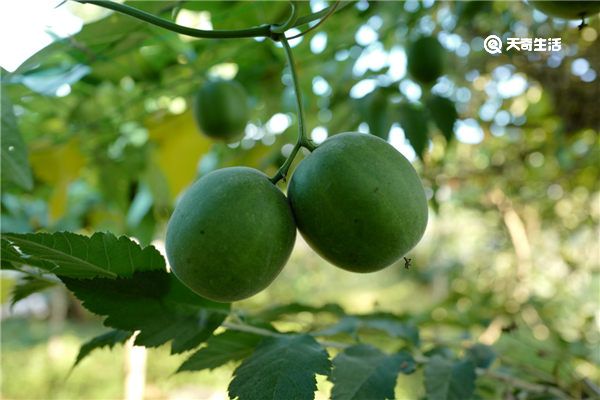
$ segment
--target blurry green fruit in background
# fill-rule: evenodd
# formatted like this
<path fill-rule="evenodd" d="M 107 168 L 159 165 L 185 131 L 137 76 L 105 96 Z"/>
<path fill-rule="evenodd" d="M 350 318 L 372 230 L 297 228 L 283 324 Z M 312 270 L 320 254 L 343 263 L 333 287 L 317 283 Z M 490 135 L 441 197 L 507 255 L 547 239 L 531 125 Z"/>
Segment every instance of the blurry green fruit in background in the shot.
<path fill-rule="evenodd" d="M 244 130 L 249 118 L 249 114 L 246 93 L 242 85 L 235 81 L 217 80 L 209 82 L 202 86 L 195 96 L 193 106 L 194 114 L 200 130 L 204 134 L 212 138 L 227 141 L 231 141 L 236 139 L 243 134 Z"/>
<path fill-rule="evenodd" d="M 410 44 L 407 54 L 407 67 L 409 72 L 415 79 L 421 83 L 428 84 L 435 82 L 444 72 L 445 56 L 445 51 L 439 42 L 435 37 L 422 37 Z"/>
<path fill-rule="evenodd" d="M 211 300 L 226 302 L 240 300 L 251 296 L 266 288 L 277 276 L 287 261 L 293 248 L 296 232 L 292 213 L 285 195 L 260 171 L 244 167 L 232 167 L 211 172 L 192 185 L 179 202 L 169 222 L 166 238 L 166 251 L 172 270 L 181 281 L 196 293 Z"/>
<path fill-rule="evenodd" d="M 386 141 L 372 135 L 357 133 L 343 133 L 329 138 L 299 164 L 290 181 L 288 193 L 299 230 L 313 249 L 334 265 L 353 272 L 373 272 L 390 265 L 399 259 L 418 243 L 426 228 L 428 216 L 427 202 L 423 187 L 416 172 L 408 160 Z"/>
<path fill-rule="evenodd" d="M 600 12 L 600 1 L 540 1 L 530 0 L 529 3 L 535 8 L 547 15 L 567 19 L 579 19 L 592 16 Z"/>

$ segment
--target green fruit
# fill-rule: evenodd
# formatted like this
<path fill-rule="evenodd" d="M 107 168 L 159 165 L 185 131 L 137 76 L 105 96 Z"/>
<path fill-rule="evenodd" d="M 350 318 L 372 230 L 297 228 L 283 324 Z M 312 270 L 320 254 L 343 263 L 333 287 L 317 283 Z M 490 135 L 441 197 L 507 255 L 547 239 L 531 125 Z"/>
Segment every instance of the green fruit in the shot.
<path fill-rule="evenodd" d="M 288 201 L 280 190 L 260 171 L 244 167 L 232 167 L 211 172 L 193 184 L 179 202 L 168 224 L 166 239 L 166 252 L 172 270 L 179 279 L 192 290 L 203 297 L 220 302 L 231 302 L 249 297 L 266 288 L 279 274 L 289 257 L 294 244 L 296 232 L 293 216 Z"/>
<path fill-rule="evenodd" d="M 529 4 L 543 13 L 550 16 L 567 19 L 580 19 L 592 16 L 600 12 L 600 1 L 534 1 L 530 0 Z"/>
<path fill-rule="evenodd" d="M 434 82 L 443 74 L 445 61 L 445 51 L 437 39 L 433 37 L 421 37 L 410 45 L 407 54 L 407 68 L 411 75 L 418 81 L 425 84 L 430 84 Z"/>
<path fill-rule="evenodd" d="M 246 92 L 242 86 L 236 81 L 215 80 L 207 83 L 197 92 L 194 99 L 193 108 L 194 114 L 198 125 L 201 132 L 212 138 L 228 141 L 238 138 L 244 131 L 249 119 L 249 115 Z"/>
<path fill-rule="evenodd" d="M 355 272 L 370 272 L 379 270 L 397 261 L 418 243 L 426 228 L 428 216 L 427 200 L 420 179 L 409 161 L 385 141 L 372 135 L 357 133 L 343 133 L 329 138 L 299 164 L 289 184 L 288 193 L 298 228 L 311 247 L 323 257 L 338 267 Z"/>

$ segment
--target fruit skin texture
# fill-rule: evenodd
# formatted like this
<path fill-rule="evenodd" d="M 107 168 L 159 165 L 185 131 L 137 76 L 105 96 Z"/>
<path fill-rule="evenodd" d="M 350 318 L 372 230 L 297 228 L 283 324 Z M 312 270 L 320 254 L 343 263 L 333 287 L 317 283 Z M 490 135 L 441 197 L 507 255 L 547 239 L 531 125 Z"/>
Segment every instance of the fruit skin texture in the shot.
<path fill-rule="evenodd" d="M 304 238 L 315 251 L 334 265 L 353 272 L 371 272 L 379 270 L 395 262 L 418 243 L 426 228 L 428 216 L 427 200 L 420 179 L 409 161 L 385 141 L 372 135 L 357 133 L 342 133 L 327 139 L 310 155 L 300 163 L 293 175 L 288 188 L 288 194 L 297 225 Z"/>
<path fill-rule="evenodd" d="M 420 82 L 426 84 L 430 84 L 434 82 L 443 74 L 445 61 L 445 51 L 439 42 L 435 37 L 421 37 L 412 43 L 409 47 L 407 55 L 407 66 L 408 70 L 413 77 Z"/>
<path fill-rule="evenodd" d="M 249 297 L 266 288 L 278 275 L 289 258 L 295 241 L 296 229 L 289 204 L 283 193 L 269 181 L 268 177 L 258 170 L 244 167 L 232 167 L 214 171 L 206 175 L 192 185 L 181 199 L 169 221 L 166 237 L 166 252 L 172 270 L 179 279 L 192 290 L 203 297 L 220 302 L 231 302 Z"/>
<path fill-rule="evenodd" d="M 594 1 L 534 1 L 530 0 L 529 4 L 543 13 L 555 17 L 567 19 L 580 19 L 583 17 L 590 17 L 600 12 L 600 1 Z"/>
<path fill-rule="evenodd" d="M 195 118 L 201 132 L 214 139 L 229 141 L 236 139 L 242 134 L 249 119 L 249 114 L 247 102 L 247 96 L 243 87 L 237 81 L 215 80 L 207 83 L 201 87 L 194 97 L 193 108 Z"/>

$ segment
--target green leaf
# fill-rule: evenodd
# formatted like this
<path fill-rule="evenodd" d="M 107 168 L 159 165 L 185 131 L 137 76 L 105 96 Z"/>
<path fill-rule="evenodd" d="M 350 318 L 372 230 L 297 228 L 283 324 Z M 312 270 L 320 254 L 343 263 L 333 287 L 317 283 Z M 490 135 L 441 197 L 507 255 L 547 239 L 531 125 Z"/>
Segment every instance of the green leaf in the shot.
<path fill-rule="evenodd" d="M 403 103 L 398 106 L 398 110 L 399 122 L 405 133 L 406 137 L 417 154 L 422 159 L 428 143 L 428 119 L 423 107 L 415 103 Z"/>
<path fill-rule="evenodd" d="M 10 242 L 2 237 L 0 237 L 0 263 L 1 269 L 10 270 L 16 269 L 15 265 L 22 262 L 21 258 L 21 254 L 16 250 Z"/>
<path fill-rule="evenodd" d="M 426 102 L 430 114 L 435 124 L 442 133 L 448 142 L 453 138 L 454 126 L 458 118 L 458 114 L 456 110 L 455 105 L 450 99 L 439 96 L 431 96 Z"/>
<path fill-rule="evenodd" d="M 68 65 L 63 64 L 55 67 L 33 71 L 25 75 L 15 77 L 12 81 L 14 83 L 22 83 L 33 91 L 48 96 L 54 96 L 57 90 L 64 84 L 72 85 L 91 72 L 91 67 L 81 64 Z"/>
<path fill-rule="evenodd" d="M 329 327 L 319 331 L 315 332 L 314 335 L 319 336 L 332 336 L 344 333 L 350 335 L 354 337 L 356 336 L 360 327 L 360 320 L 355 316 L 346 316 L 341 319 L 335 324 Z"/>
<path fill-rule="evenodd" d="M 457 361 L 446 359 L 440 356 L 435 356 L 430 359 L 424 370 L 425 380 L 425 386 L 428 399 L 437 400 L 466 400 L 472 398 L 474 392 L 476 376 L 475 369 L 475 364 L 470 360 Z"/>
<path fill-rule="evenodd" d="M 393 337 L 402 338 L 412 345 L 418 346 L 420 344 L 419 331 L 415 326 L 399 319 L 391 314 L 376 314 L 374 315 L 364 315 L 346 316 L 339 320 L 336 324 L 315 333 L 316 336 L 332 336 L 344 333 L 349 335 L 355 337 L 360 329 L 374 329 L 382 331 Z"/>
<path fill-rule="evenodd" d="M 117 344 L 125 343 L 132 335 L 134 332 L 117 330 L 112 330 L 96 337 L 81 345 L 81 346 L 75 362 L 73 368 L 77 365 L 94 350 L 104 347 L 111 349 Z"/>
<path fill-rule="evenodd" d="M 392 123 L 389 114 L 389 104 L 387 95 L 383 89 L 377 89 L 360 100 L 360 109 L 370 129 L 370 133 L 387 140 Z"/>
<path fill-rule="evenodd" d="M 361 326 L 363 327 L 380 330 L 393 337 L 402 338 L 414 346 L 418 346 L 420 343 L 420 337 L 418 328 L 411 323 L 401 320 L 393 314 L 381 313 L 382 314 L 367 315 L 361 318 Z"/>
<path fill-rule="evenodd" d="M 68 232 L 19 234 L 11 233 L 2 234 L 2 258 L 6 257 L 8 261 L 37 267 L 60 276 L 79 278 L 108 277 L 129 277 L 136 271 L 165 270 L 165 260 L 154 247 L 150 246 L 143 248 L 125 236 L 119 238 L 109 233 L 98 232 L 89 237 Z"/>
<path fill-rule="evenodd" d="M 474 344 L 474 345 L 467 349 L 466 353 L 466 357 L 471 360 L 472 360 L 476 367 L 483 368 L 488 368 L 494 361 L 496 357 L 496 353 L 491 346 L 486 345 L 479 343 Z"/>
<path fill-rule="evenodd" d="M 385 354 L 373 346 L 360 344 L 348 348 L 336 356 L 333 362 L 333 371 L 330 379 L 334 385 L 332 391 L 332 400 L 339 400 L 354 399 L 358 400 L 367 399 L 371 400 L 386 399 L 393 399 L 397 376 L 401 372 L 407 374 L 414 372 L 416 365 L 414 360 L 410 354 L 404 351 L 391 355 Z"/>
<path fill-rule="evenodd" d="M 211 302 L 197 295 L 182 284 L 174 275 L 162 270 L 137 272 L 130 278 L 108 279 L 103 278 L 89 279 L 76 279 L 61 277 L 66 286 L 83 302 L 83 306 L 95 314 L 105 316 L 104 325 L 127 331 L 140 331 L 135 340 L 136 345 L 151 347 L 158 346 L 172 339 L 172 353 L 177 353 L 191 349 L 205 341 L 222 322 L 228 314 L 229 304 Z"/>
<path fill-rule="evenodd" d="M 303 312 L 307 312 L 315 314 L 322 312 L 330 313 L 334 315 L 343 316 L 345 313 L 342 307 L 337 304 L 326 304 L 322 306 L 314 306 L 298 303 L 292 303 L 288 304 L 275 306 L 262 311 L 257 315 L 257 318 L 268 321 L 274 320 L 283 315 L 290 314 L 295 314 Z"/>
<path fill-rule="evenodd" d="M 236 398 L 242 400 L 293 399 L 313 399 L 316 388 L 315 374 L 329 375 L 331 367 L 327 352 L 315 339 L 308 335 L 289 335 L 285 336 L 267 338 L 262 341 L 251 356 L 244 361 L 234 372 L 234 377 L 229 386 L 229 394 L 232 399 Z"/>
<path fill-rule="evenodd" d="M 12 291 L 11 300 L 11 305 L 12 305 L 34 293 L 40 292 L 57 284 L 56 283 L 43 278 L 39 278 L 32 276 L 26 276 L 14 286 Z"/>
<path fill-rule="evenodd" d="M 214 369 L 231 361 L 240 360 L 250 356 L 263 337 L 255 334 L 230 330 L 220 334 L 211 337 L 206 341 L 206 346 L 199 350 L 187 359 L 179 368 L 177 372 L 186 371 L 197 371 L 207 369 Z"/>
<path fill-rule="evenodd" d="M 0 147 L 1 180 L 2 184 L 13 183 L 26 190 L 31 190 L 33 187 L 33 180 L 31 170 L 28 162 L 27 149 L 19 130 L 14 112 L 12 103 L 6 92 L 2 90 L 1 102 Z"/>

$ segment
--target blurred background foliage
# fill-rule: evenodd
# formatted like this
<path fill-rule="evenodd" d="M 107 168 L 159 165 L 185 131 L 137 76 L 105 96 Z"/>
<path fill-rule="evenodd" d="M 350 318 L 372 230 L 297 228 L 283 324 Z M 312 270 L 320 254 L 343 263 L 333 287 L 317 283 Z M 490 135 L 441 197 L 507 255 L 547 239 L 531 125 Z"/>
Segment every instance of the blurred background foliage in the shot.
<path fill-rule="evenodd" d="M 376 274 L 356 275 L 330 266 L 313 253 L 300 238 L 287 268 L 268 290 L 235 306 L 250 311 L 293 301 L 317 305 L 337 303 L 354 313 L 393 312 L 417 324 L 428 348 L 460 353 L 474 341 L 492 345 L 502 370 L 523 380 L 558 386 L 575 397 L 583 396 L 600 378 L 600 345 L 598 220 L 600 216 L 598 129 L 600 50 L 598 18 L 579 31 L 576 23 L 550 19 L 522 2 L 441 2 L 412 0 L 403 2 L 358 2 L 345 7 L 308 36 L 292 41 L 305 102 L 307 127 L 316 143 L 335 133 L 361 130 L 386 138 L 412 161 L 422 177 L 430 202 L 431 218 L 424 240 L 413 250 L 410 270 L 399 264 Z M 2 96 L 12 101 L 34 176 L 31 191 L 3 179 L 1 206 L 3 232 L 59 231 L 109 231 L 162 247 L 166 222 L 183 190 L 198 177 L 217 168 L 243 164 L 273 174 L 289 152 L 296 138 L 293 91 L 282 48 L 267 39 L 191 39 L 97 7 L 69 2 L 63 5 L 86 22 L 80 33 L 54 41 L 12 72 L 2 71 Z M 122 398 L 122 349 L 97 351 L 66 379 L 80 342 L 102 328 L 62 288 L 2 271 L 2 399 Z M 211 141 L 198 133 L 190 108 L 192 95 L 208 79 L 215 76 L 239 80 L 250 95 L 251 122 L 242 141 L 228 145 Z M 284 21 L 289 10 L 286 2 L 135 1 L 132 5 L 182 24 L 208 29 L 232 29 Z M 232 366 L 208 372 L 171 376 L 182 357 L 168 357 L 167 349 L 149 351 L 146 398 L 223 398 Z M 406 48 L 423 34 L 436 36 L 446 51 L 445 74 L 430 86 L 419 85 L 406 71 Z M 483 51 L 483 39 L 490 34 L 563 39 L 561 52 L 507 52 L 495 57 Z M 510 381 L 479 379 L 476 394 L 481 398 L 550 398 L 514 388 Z M 318 328 L 333 323 L 316 314 L 302 313 L 279 322 L 279 329 Z M 422 373 L 400 377 L 396 397 L 409 399 L 422 397 Z M 300 15 L 324 8 L 325 1 L 302 2 Z M 431 93 L 443 97 L 440 114 L 447 122 L 438 125 Z M 361 339 L 385 347 L 387 340 L 367 331 Z M 320 380 L 318 398 L 326 398 L 330 385 Z M 47 289 L 9 306 L 14 301 L 42 288 Z"/>

